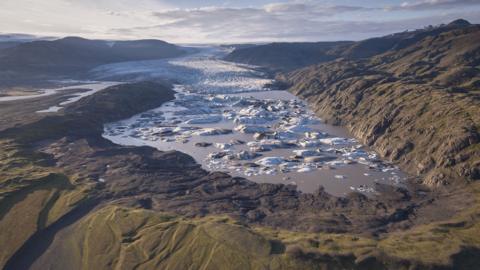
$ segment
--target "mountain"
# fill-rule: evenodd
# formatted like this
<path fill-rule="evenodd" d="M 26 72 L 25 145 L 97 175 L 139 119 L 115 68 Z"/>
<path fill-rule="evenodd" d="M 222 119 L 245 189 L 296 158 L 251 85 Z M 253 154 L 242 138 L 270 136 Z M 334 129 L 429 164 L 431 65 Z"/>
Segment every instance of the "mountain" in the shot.
<path fill-rule="evenodd" d="M 13 41 L 0 41 L 0 53 L 1 55 L 1 50 L 14 47 L 20 44 L 21 44 L 21 42 Z"/>
<path fill-rule="evenodd" d="M 341 53 L 341 56 L 346 58 L 353 59 L 367 58 L 384 53 L 388 51 L 398 51 L 414 44 L 428 37 L 435 37 L 442 34 L 442 33 L 457 29 L 471 26 L 471 24 L 467 21 L 459 19 L 447 25 L 441 25 L 437 27 L 430 26 L 412 31 L 407 31 L 393 34 L 382 37 L 368 39 L 354 43 L 353 45 Z"/>
<path fill-rule="evenodd" d="M 347 46 L 352 44 L 352 42 L 344 41 L 339 42 L 328 42 L 306 43 L 274 43 L 262 45 L 242 47 L 238 47 L 232 52 L 225 57 L 225 60 L 235 62 L 267 67 L 274 70 L 290 70 L 322 62 L 333 60 L 339 56 L 335 49 L 341 47 Z"/>
<path fill-rule="evenodd" d="M 0 33 L 0 42 L 7 42 L 5 41 L 12 42 L 18 42 L 22 43 L 25 42 L 29 42 L 37 40 L 53 40 L 57 38 L 46 36 L 39 36 L 27 34 L 13 33 Z"/>
<path fill-rule="evenodd" d="M 388 51 L 398 51 L 414 44 L 428 37 L 434 37 L 446 32 L 456 29 L 463 28 L 467 28 L 472 25 L 467 21 L 460 19 L 447 24 L 436 27 L 430 26 L 412 31 L 408 31 L 375 38 L 368 39 L 356 42 L 329 42 L 307 43 L 273 43 L 264 45 L 252 46 L 245 48 L 238 48 L 224 58 L 225 60 L 230 61 L 267 67 L 276 71 L 289 71 L 311 65 L 334 60 L 339 58 L 356 59 L 367 58 L 384 53 Z"/>
<path fill-rule="evenodd" d="M 354 135 L 375 149 L 384 157 L 398 164 L 410 174 L 420 176 L 425 184 L 432 186 L 440 186 L 457 183 L 465 183 L 480 179 L 480 26 L 467 24 L 463 21 L 455 21 L 449 25 L 409 34 L 401 33 L 392 47 L 382 54 L 358 59 L 343 58 L 293 71 L 280 77 L 290 83 L 292 92 L 310 103 L 321 117 L 333 123 L 347 126 Z M 371 41 L 359 42 L 350 48 L 356 49 Z"/>
<path fill-rule="evenodd" d="M 153 59 L 181 56 L 186 52 L 179 47 L 159 40 L 148 40 L 126 41 L 110 42 L 99 40 L 90 40 L 77 37 L 69 37 L 52 41 L 34 41 L 20 44 L 0 51 L 0 77 L 11 78 L 45 77 L 52 76 L 78 74 L 99 65 L 116 62 Z"/>
<path fill-rule="evenodd" d="M 124 60 L 130 61 L 141 60 L 156 59 L 174 57 L 182 55 L 185 52 L 177 46 L 160 40 L 136 40 L 134 41 L 118 41 L 113 44 L 111 48 L 112 52 L 117 55 Z"/>

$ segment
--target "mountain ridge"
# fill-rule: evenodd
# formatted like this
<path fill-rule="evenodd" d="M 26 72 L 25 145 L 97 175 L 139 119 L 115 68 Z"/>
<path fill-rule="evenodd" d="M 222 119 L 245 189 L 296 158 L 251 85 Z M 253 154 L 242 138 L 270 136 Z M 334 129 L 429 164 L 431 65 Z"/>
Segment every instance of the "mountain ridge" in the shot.
<path fill-rule="evenodd" d="M 5 83 L 11 82 L 16 83 L 33 79 L 44 80 L 50 78 L 56 78 L 64 76 L 74 77 L 82 74 L 90 69 L 99 65 L 117 62 L 132 61 L 177 57 L 187 53 L 185 50 L 178 46 L 159 40 L 148 40 L 118 41 L 112 42 L 101 40 L 91 40 L 78 37 L 68 37 L 51 41 L 47 40 L 40 40 L 20 43 L 0 50 L 0 79 Z"/>
<path fill-rule="evenodd" d="M 320 42 L 312 43 L 271 43 L 262 45 L 252 46 L 245 48 L 239 47 L 225 57 L 224 59 L 228 61 L 237 62 L 261 66 L 269 68 L 276 72 L 285 72 L 315 64 L 332 61 L 336 59 L 344 58 L 355 60 L 372 57 L 386 52 L 391 50 L 395 51 L 405 48 L 426 37 L 439 35 L 443 32 L 455 29 L 467 28 L 474 26 L 467 21 L 462 19 L 458 19 L 448 24 L 444 24 L 436 26 L 429 26 L 422 29 L 418 29 L 411 31 L 405 31 L 384 36 L 371 38 L 359 41 Z M 316 48 L 316 50 L 304 50 L 305 45 Z M 297 63 L 295 64 L 284 64 L 289 62 Z M 280 57 L 280 61 L 274 57 Z M 295 59 L 300 56 L 301 60 Z"/>
<path fill-rule="evenodd" d="M 399 164 L 411 174 L 426 177 L 424 183 L 435 186 L 480 179 L 480 151 L 477 150 L 480 142 L 480 117 L 479 104 L 480 90 L 477 84 L 480 80 L 480 25 L 469 25 L 442 31 L 437 35 L 428 35 L 415 43 L 368 58 L 356 60 L 341 59 L 308 67 L 280 76 L 292 86 L 290 90 L 298 96 L 307 100 L 322 117 L 334 123 L 345 125 L 361 140 L 372 146 L 386 158 Z"/>

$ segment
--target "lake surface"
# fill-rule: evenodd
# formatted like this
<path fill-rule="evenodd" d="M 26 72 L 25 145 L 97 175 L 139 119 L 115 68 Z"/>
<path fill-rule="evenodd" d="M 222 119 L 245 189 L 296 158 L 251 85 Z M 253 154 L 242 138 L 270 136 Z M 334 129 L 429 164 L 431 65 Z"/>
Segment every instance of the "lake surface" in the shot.
<path fill-rule="evenodd" d="M 353 139 L 345 129 L 326 124 L 316 117 L 304 102 L 285 91 L 265 88 L 272 81 L 254 67 L 222 61 L 221 57 L 227 52 L 223 48 L 202 48 L 199 53 L 177 59 L 120 63 L 102 66 L 91 71 L 97 79 L 135 78 L 139 79 L 168 78 L 175 81 L 176 99 L 160 107 L 125 120 L 106 125 L 104 137 L 115 143 L 125 145 L 148 145 L 163 151 L 176 150 L 189 154 L 206 169 L 227 172 L 235 176 L 241 176 L 257 182 L 292 184 L 304 192 L 313 192 L 321 185 L 330 193 L 341 197 L 351 191 L 374 194 L 376 182 L 401 185 L 407 175 L 378 158 L 377 154 Z"/>

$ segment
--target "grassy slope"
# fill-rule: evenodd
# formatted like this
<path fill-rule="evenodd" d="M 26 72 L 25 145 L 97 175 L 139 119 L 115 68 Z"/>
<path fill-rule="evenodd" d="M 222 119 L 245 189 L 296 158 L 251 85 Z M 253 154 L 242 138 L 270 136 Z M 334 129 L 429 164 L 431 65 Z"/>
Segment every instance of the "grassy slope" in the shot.
<path fill-rule="evenodd" d="M 81 203 L 87 197 L 89 186 L 74 186 L 69 179 L 55 168 L 42 165 L 44 157 L 39 157 L 32 153 L 20 152 L 18 146 L 8 141 L 0 141 L 1 152 L 0 157 L 0 242 L 3 246 L 0 250 L 0 268 L 2 268 L 8 259 L 22 246 L 24 242 L 36 232 L 48 226 Z"/>
<path fill-rule="evenodd" d="M 25 242 L 37 232 L 47 227 L 77 207 L 81 207 L 83 202 L 87 201 L 93 190 L 94 182 L 86 183 L 76 183 L 76 175 L 67 175 L 59 168 L 53 166 L 55 162 L 49 155 L 36 152 L 33 147 L 44 140 L 59 138 L 72 135 L 95 138 L 101 134 L 103 123 L 123 118 L 156 107 L 164 101 L 173 98 L 173 92 L 167 87 L 159 84 L 149 83 L 136 83 L 138 84 L 116 86 L 95 95 L 87 97 L 74 105 L 62 115 L 46 117 L 30 124 L 4 131 L 0 135 L 0 204 L 0 243 L 5 246 L 0 250 L 0 269 L 4 266 L 7 261 Z"/>
<path fill-rule="evenodd" d="M 469 256 L 455 259 L 454 255 L 469 249 L 478 251 L 480 247 L 480 226 L 478 222 L 480 215 L 480 186 L 476 185 L 477 200 L 472 208 L 456 216 L 449 221 L 430 224 L 377 238 L 348 234 L 306 233 L 277 230 L 265 227 L 250 227 L 236 222 L 228 217 L 212 216 L 203 218 L 187 219 L 164 213 L 146 210 L 121 207 L 110 205 L 90 214 L 73 227 L 70 234 L 54 242 L 53 249 L 36 263 L 35 268 L 66 269 L 90 269 L 94 266 L 99 269 L 298 269 L 441 269 L 450 267 L 454 263 L 456 269 L 469 269 L 476 258 Z"/>

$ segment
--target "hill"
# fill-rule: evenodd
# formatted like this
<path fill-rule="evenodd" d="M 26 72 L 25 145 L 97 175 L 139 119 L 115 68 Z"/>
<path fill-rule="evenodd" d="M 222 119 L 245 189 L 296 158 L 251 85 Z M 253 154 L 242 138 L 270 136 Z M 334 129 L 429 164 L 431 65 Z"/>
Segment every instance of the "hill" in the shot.
<path fill-rule="evenodd" d="M 354 135 L 373 147 L 386 158 L 400 165 L 409 173 L 421 176 L 426 184 L 433 186 L 467 182 L 480 179 L 480 26 L 455 22 L 448 25 L 408 35 L 398 34 L 401 36 L 392 48 L 381 54 L 356 60 L 344 58 L 294 71 L 283 76 L 292 86 L 291 91 L 311 104 L 319 115 L 333 123 L 347 126 Z"/>
<path fill-rule="evenodd" d="M 467 21 L 460 19 L 445 25 L 441 25 L 437 27 L 430 26 L 412 31 L 406 31 L 385 36 L 368 39 L 356 42 L 328 42 L 306 43 L 273 43 L 264 45 L 250 46 L 245 48 L 239 47 L 225 57 L 225 60 L 230 61 L 267 67 L 275 71 L 288 71 L 341 58 L 356 60 L 375 56 L 390 51 L 398 51 L 414 44 L 428 37 L 434 37 L 454 29 L 468 28 L 472 25 Z"/>
<path fill-rule="evenodd" d="M 238 47 L 232 52 L 225 57 L 225 60 L 235 62 L 267 67 L 274 70 L 290 70 L 322 62 L 333 60 L 339 56 L 335 49 L 353 44 L 347 41 L 345 42 L 329 42 L 307 43 L 274 43 L 262 45 L 254 45 L 243 47 Z"/>
<path fill-rule="evenodd" d="M 91 40 L 75 37 L 69 37 L 52 41 L 35 41 L 17 44 L 16 46 L 6 48 L 0 51 L 0 79 L 11 80 L 26 78 L 36 77 L 40 79 L 55 76 L 77 75 L 99 65 L 117 62 L 175 57 L 185 54 L 185 51 L 181 48 L 172 44 L 157 40 L 148 40 L 126 41 L 110 42 L 99 40 Z"/>

